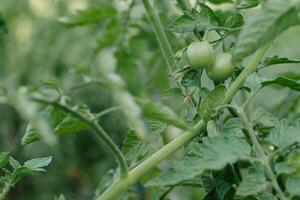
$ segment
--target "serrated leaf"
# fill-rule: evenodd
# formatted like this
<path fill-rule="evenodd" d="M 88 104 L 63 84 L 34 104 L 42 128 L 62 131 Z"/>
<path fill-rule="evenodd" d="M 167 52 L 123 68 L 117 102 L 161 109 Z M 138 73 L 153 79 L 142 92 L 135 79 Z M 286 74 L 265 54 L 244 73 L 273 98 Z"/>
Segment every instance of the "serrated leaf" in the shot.
<path fill-rule="evenodd" d="M 21 167 L 21 164 L 16 160 L 12 157 L 9 157 L 9 164 L 14 168 L 12 169 L 16 169 L 15 170 Z"/>
<path fill-rule="evenodd" d="M 186 14 L 181 16 L 176 19 L 168 26 L 166 30 L 173 32 L 181 33 L 190 32 L 196 30 L 200 32 L 204 31 L 210 27 L 214 27 L 219 25 L 219 20 L 214 11 L 210 9 L 207 5 L 200 3 L 199 6 L 200 4 L 201 11 L 199 12 L 195 10 L 192 10 L 187 13 Z"/>
<path fill-rule="evenodd" d="M 239 35 L 236 47 L 234 51 L 234 58 L 236 61 L 240 61 L 257 50 L 261 46 L 277 37 L 280 33 L 284 31 L 290 27 L 299 23 L 299 21 L 296 8 L 287 1 L 283 0 L 274 0 L 270 1 L 266 1 L 263 9 L 250 16 L 249 17 Z"/>
<path fill-rule="evenodd" d="M 262 87 L 262 84 L 261 83 L 266 80 L 268 80 L 260 75 L 261 74 L 255 73 L 253 73 L 247 77 L 245 81 L 244 86 L 247 89 L 251 91 L 249 92 L 254 92 Z"/>
<path fill-rule="evenodd" d="M 228 135 L 243 136 L 243 134 L 242 130 L 244 127 L 244 126 L 240 118 L 231 118 L 227 120 L 226 120 L 220 131 L 221 134 Z"/>
<path fill-rule="evenodd" d="M 141 157 L 142 158 L 147 155 L 149 148 L 149 147 L 146 143 L 142 142 L 134 132 L 135 131 L 130 131 L 127 135 L 126 139 L 123 141 L 122 150 L 127 160 L 132 160 L 137 159 L 138 161 Z"/>
<path fill-rule="evenodd" d="M 279 148 L 294 144 L 294 143 L 299 142 L 300 142 L 300 132 L 299 134 L 300 126 L 300 120 L 297 120 L 294 125 L 290 125 L 288 121 L 286 120 L 281 120 L 272 130 L 270 134 L 268 135 L 267 140 L 269 142 Z"/>
<path fill-rule="evenodd" d="M 276 84 L 280 85 L 284 87 L 287 87 L 293 90 L 300 91 L 300 80 L 295 80 L 284 77 L 278 77 L 278 78 L 271 80 L 264 81 L 261 83 L 264 87 L 265 86 L 272 84 Z"/>
<path fill-rule="evenodd" d="M 200 80 L 200 76 L 199 71 L 195 70 L 191 70 L 187 72 L 183 75 L 183 76 L 181 80 L 181 85 L 184 87 L 190 87 L 198 85 Z"/>
<path fill-rule="evenodd" d="M 267 182 L 263 174 L 262 174 L 258 172 L 251 172 L 244 178 L 238 187 L 236 193 L 236 195 L 244 197 L 251 195 L 257 194 L 265 190 L 267 186 Z"/>
<path fill-rule="evenodd" d="M 26 161 L 23 166 L 28 168 L 34 171 L 47 171 L 44 169 L 43 168 L 47 166 L 51 163 L 52 159 L 52 158 L 50 155 L 49 157 L 39 158 L 34 159 Z"/>
<path fill-rule="evenodd" d="M 98 184 L 97 188 L 95 192 L 95 196 L 98 196 L 102 193 L 109 187 L 113 180 L 115 175 L 115 171 L 114 170 L 110 170 L 106 172 L 101 178 Z"/>
<path fill-rule="evenodd" d="M 209 119 L 214 109 L 221 105 L 225 95 L 226 89 L 227 88 L 223 85 L 218 85 L 210 92 L 207 95 L 202 101 L 199 108 L 199 114 L 205 119 Z"/>
<path fill-rule="evenodd" d="M 286 189 L 289 194 L 295 196 L 300 196 L 300 186 L 299 188 L 300 182 L 300 177 L 289 177 L 286 183 Z"/>
<path fill-rule="evenodd" d="M 286 174 L 290 174 L 296 171 L 295 170 L 295 169 L 291 167 L 287 164 L 283 162 L 279 162 L 281 163 L 276 163 L 274 167 L 277 175 Z"/>
<path fill-rule="evenodd" d="M 236 13 L 231 15 L 226 19 L 225 26 L 231 28 L 236 28 L 242 26 L 243 26 L 244 22 L 244 19 L 242 15 L 238 13 Z"/>
<path fill-rule="evenodd" d="M 61 123 L 56 126 L 55 131 L 58 135 L 63 135 L 69 133 L 73 133 L 78 132 L 87 128 L 88 126 L 83 122 L 77 118 L 71 115 L 68 115 Z"/>
<path fill-rule="evenodd" d="M 228 164 L 232 164 L 239 160 L 245 160 L 249 159 L 250 155 L 251 147 L 245 141 L 240 138 L 233 136 L 219 136 L 215 137 L 209 137 L 203 138 L 203 144 L 195 143 L 191 145 L 189 153 L 186 157 L 175 163 L 169 168 L 163 171 L 160 176 L 156 177 L 147 184 L 149 186 L 163 186 L 176 184 L 182 181 L 191 179 L 197 176 L 202 174 L 205 170 L 219 170 L 223 168 Z"/>
<path fill-rule="evenodd" d="M 239 9 L 246 9 L 258 6 L 260 2 L 260 0 L 237 0 L 236 3 L 236 8 Z"/>
<path fill-rule="evenodd" d="M 33 126 L 31 122 L 29 122 L 29 124 L 27 126 L 25 133 L 22 138 L 21 143 L 21 145 L 24 145 L 32 143 L 36 141 L 38 141 L 42 138 L 39 134 L 35 128 L 33 128 Z"/>
<path fill-rule="evenodd" d="M 4 167 L 9 161 L 9 153 L 7 152 L 2 152 L 0 155 L 0 168 Z"/>
<path fill-rule="evenodd" d="M 183 130 L 188 130 L 189 128 L 188 124 L 180 117 L 174 112 L 169 108 L 161 104 L 153 102 L 148 100 L 142 99 L 137 99 L 137 101 L 141 107 L 143 113 L 145 117 L 153 120 L 157 120 L 179 128 Z"/>
<path fill-rule="evenodd" d="M 300 60 L 286 58 L 284 57 L 280 57 L 277 55 L 276 55 L 272 57 L 268 57 L 262 61 L 260 68 L 261 66 L 261 68 L 266 67 L 271 65 L 282 64 L 283 64 L 300 63 Z"/>
<path fill-rule="evenodd" d="M 116 11 L 114 7 L 110 5 L 106 5 L 102 4 L 101 7 L 92 7 L 85 10 L 80 10 L 78 11 L 74 14 L 68 17 L 61 17 L 57 20 L 62 24 L 65 25 L 68 27 L 80 26 L 97 22 L 102 19 L 111 17 L 116 16 Z"/>
<path fill-rule="evenodd" d="M 274 116 L 272 114 L 261 108 L 259 108 L 254 112 L 254 116 L 253 121 L 254 123 L 260 126 L 267 127 L 274 127 L 275 125 L 279 123 L 279 120 Z"/>
<path fill-rule="evenodd" d="M 163 92 L 162 96 L 163 98 L 175 96 L 175 97 L 179 97 L 182 96 L 182 93 L 180 88 L 176 87 L 172 88 L 171 88 Z"/>

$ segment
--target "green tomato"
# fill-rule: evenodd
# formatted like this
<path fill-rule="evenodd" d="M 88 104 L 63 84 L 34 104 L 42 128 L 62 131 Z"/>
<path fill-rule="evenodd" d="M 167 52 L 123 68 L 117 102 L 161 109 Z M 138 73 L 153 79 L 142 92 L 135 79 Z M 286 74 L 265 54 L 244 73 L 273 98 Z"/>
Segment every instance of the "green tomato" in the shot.
<path fill-rule="evenodd" d="M 209 43 L 205 41 L 200 41 L 202 42 L 195 42 L 191 43 L 187 49 L 187 59 L 192 68 L 197 69 L 203 69 L 209 66 L 213 63 L 214 59 L 214 51 L 212 47 Z"/>
<path fill-rule="evenodd" d="M 233 73 L 235 68 L 234 64 L 232 62 L 232 55 L 228 53 L 221 53 L 217 55 L 214 62 L 212 66 L 207 69 L 207 73 L 210 78 L 215 82 L 220 82 L 225 80 L 230 77 Z"/>
<path fill-rule="evenodd" d="M 180 135 L 181 134 L 181 130 L 177 128 L 173 127 L 171 127 L 169 126 L 162 134 L 163 143 L 166 144 L 170 142 Z"/>

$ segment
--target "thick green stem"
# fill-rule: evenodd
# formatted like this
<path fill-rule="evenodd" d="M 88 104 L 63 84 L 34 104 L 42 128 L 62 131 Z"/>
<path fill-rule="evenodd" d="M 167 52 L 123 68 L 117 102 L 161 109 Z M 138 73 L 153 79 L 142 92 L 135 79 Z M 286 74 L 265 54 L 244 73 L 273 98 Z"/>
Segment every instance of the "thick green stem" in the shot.
<path fill-rule="evenodd" d="M 129 186 L 133 184 L 144 174 L 149 170 L 155 166 L 160 162 L 168 157 L 183 145 L 187 142 L 189 141 L 201 132 L 201 130 L 205 127 L 205 123 L 202 120 L 196 124 L 192 129 L 184 133 L 171 142 L 166 145 L 139 165 L 130 171 L 128 177 L 124 179 L 118 180 L 114 183 L 99 197 L 95 200 L 112 200 L 117 198 L 122 192 L 126 191 Z"/>
<path fill-rule="evenodd" d="M 55 106 L 71 114 L 79 119 L 88 125 L 93 131 L 97 137 L 95 138 L 98 138 L 111 150 L 115 157 L 117 161 L 120 168 L 120 179 L 126 178 L 128 175 L 128 168 L 125 157 L 124 156 L 121 151 L 102 128 L 102 127 L 97 124 L 93 119 L 90 119 L 80 113 L 69 107 L 58 102 L 39 98 L 33 98 L 33 100 L 41 103 L 50 104 Z"/>
<path fill-rule="evenodd" d="M 205 127 L 205 122 L 201 120 L 201 121 L 196 124 L 191 130 L 184 133 L 163 147 L 158 151 L 152 155 L 146 160 L 140 164 L 135 168 L 129 172 L 129 176 L 122 180 L 116 180 L 103 194 L 99 196 L 96 200 L 110 200 L 114 199 L 120 195 L 121 193 L 125 191 L 133 184 L 144 174 L 149 170 L 154 167 L 160 162 L 164 160 L 173 153 L 180 148 L 186 143 L 192 139 L 203 131 Z M 232 84 L 228 90 L 225 95 L 226 97 L 222 104 L 227 104 L 232 98 L 243 84 L 245 80 L 248 75 L 255 71 L 256 66 L 252 66 L 256 64 L 262 59 L 264 54 L 267 50 L 268 45 L 267 47 L 264 47 L 258 51 L 252 59 L 253 59 L 248 67 L 246 67 L 236 80 Z"/>
<path fill-rule="evenodd" d="M 248 135 L 253 145 L 253 147 L 259 159 L 262 160 L 265 172 L 267 176 L 271 181 L 273 187 L 281 200 L 285 200 L 287 199 L 281 189 L 277 181 L 276 176 L 273 172 L 273 171 L 270 165 L 269 160 L 267 156 L 264 151 L 264 150 L 256 136 L 255 132 L 244 111 L 245 110 L 239 109 L 238 110 L 237 115 L 238 115 L 245 125 L 247 130 Z"/>
<path fill-rule="evenodd" d="M 142 0 L 144 6 L 147 14 L 152 26 L 161 49 L 162 49 L 162 53 L 169 70 L 170 74 L 173 70 L 172 71 L 172 66 L 169 59 L 170 59 L 173 54 L 173 51 L 170 44 L 162 25 L 160 19 L 158 15 L 151 5 L 149 1 L 150 0 Z"/>

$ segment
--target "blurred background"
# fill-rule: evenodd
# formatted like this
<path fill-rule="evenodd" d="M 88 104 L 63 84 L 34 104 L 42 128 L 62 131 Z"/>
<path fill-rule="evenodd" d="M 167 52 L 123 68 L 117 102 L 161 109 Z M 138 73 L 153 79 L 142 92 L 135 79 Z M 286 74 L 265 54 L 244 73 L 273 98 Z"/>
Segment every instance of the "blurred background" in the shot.
<path fill-rule="evenodd" d="M 135 96 L 149 96 L 153 99 L 157 99 L 169 86 L 166 67 L 154 34 L 145 14 L 141 1 L 121 0 L 0 0 L 0 7 L 1 18 L 5 23 L 5 28 L 0 20 L 0 85 L 9 88 L 14 88 L 25 85 L 33 85 L 49 79 L 58 79 L 62 87 L 77 101 L 86 103 L 94 113 L 113 106 L 112 97 L 108 91 L 92 85 L 82 88 L 75 87 L 81 82 L 77 75 L 90 70 L 95 76 L 114 69 L 126 80 L 129 91 Z M 79 200 L 92 199 L 99 181 L 105 172 L 115 166 L 114 158 L 105 149 L 98 146 L 88 131 L 65 135 L 59 139 L 59 148 L 53 149 L 40 142 L 21 147 L 20 142 L 27 125 L 12 108 L 0 105 L 0 151 L 9 151 L 18 161 L 24 161 L 31 158 L 52 155 L 54 159 L 45 174 L 28 177 L 14 188 L 10 194 L 9 199 L 18 200 L 30 200 L 53 199 L 54 195 L 64 194 L 69 199 Z M 275 87 L 269 87 L 262 90 L 254 100 L 252 107 L 262 106 L 274 114 L 279 114 L 273 108 L 278 105 L 283 105 L 282 109 L 286 109 L 286 105 L 298 98 L 299 94 Z M 275 41 L 268 55 L 278 55 L 300 59 L 300 27 L 294 27 L 283 34 Z M 129 129 L 118 111 L 102 118 L 100 123 L 113 139 L 120 145 Z M 263 73 L 270 78 L 282 74 L 300 80 L 300 69 L 297 63 L 289 65 L 277 65 L 273 67 L 264 69 Z M 175 0 L 170 1 L 157 1 L 157 5 L 164 26 L 169 24 L 180 11 L 175 7 Z M 81 18 L 74 22 L 68 21 L 70 16 L 76 15 L 77 10 L 96 9 L 102 13 L 97 23 L 80 23 Z M 188 44 L 187 36 L 183 35 L 168 34 L 174 50 L 179 50 Z M 299 114 L 299 104 L 289 110 L 279 112 L 283 115 Z M 223 12 L 234 7 L 227 5 L 210 6 Z M 178 106 L 180 102 L 172 102 Z"/>

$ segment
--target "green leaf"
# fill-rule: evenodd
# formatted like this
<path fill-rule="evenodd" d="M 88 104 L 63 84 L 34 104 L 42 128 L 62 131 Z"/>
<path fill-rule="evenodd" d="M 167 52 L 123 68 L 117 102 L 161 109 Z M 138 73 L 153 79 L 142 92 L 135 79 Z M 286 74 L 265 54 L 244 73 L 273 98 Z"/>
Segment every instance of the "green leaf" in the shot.
<path fill-rule="evenodd" d="M 244 22 L 244 19 L 242 15 L 238 13 L 234 13 L 236 14 L 233 14 L 226 19 L 225 26 L 231 28 L 236 28 L 242 26 L 243 26 Z"/>
<path fill-rule="evenodd" d="M 56 126 L 55 131 L 58 135 L 63 135 L 67 133 L 73 133 L 78 132 L 87 128 L 87 125 L 83 122 L 77 118 L 71 115 L 68 115 L 61 123 Z"/>
<path fill-rule="evenodd" d="M 184 87 L 190 87 L 198 85 L 200 81 L 200 76 L 199 71 L 195 70 L 191 70 L 187 72 L 183 75 L 183 76 L 181 80 L 181 85 Z"/>
<path fill-rule="evenodd" d="M 23 166 L 28 168 L 34 171 L 47 171 L 44 169 L 43 168 L 47 166 L 51 163 L 52 159 L 52 158 L 50 155 L 49 157 L 39 158 L 34 159 L 26 161 Z"/>
<path fill-rule="evenodd" d="M 200 4 L 201 11 L 199 12 L 195 10 L 193 10 L 187 14 L 181 16 L 173 21 L 166 29 L 168 31 L 180 33 L 191 32 L 195 30 L 199 31 L 200 32 L 204 31 L 211 27 L 214 27 L 219 25 L 219 19 L 214 12 L 214 11 L 204 4 L 200 3 L 199 6 Z"/>
<path fill-rule="evenodd" d="M 177 3 L 181 9 L 185 14 L 190 15 L 192 11 L 192 8 L 189 1 L 187 0 L 176 0 L 177 2 Z"/>
<path fill-rule="evenodd" d="M 21 145 L 24 145 L 32 143 L 36 141 L 38 141 L 42 138 L 41 136 L 33 126 L 31 122 L 29 122 L 29 124 L 27 126 L 25 133 L 22 138 L 21 143 Z"/>
<path fill-rule="evenodd" d="M 294 144 L 294 143 L 299 142 L 300 142 L 300 136 L 299 132 L 300 128 L 300 120 L 297 120 L 294 125 L 290 125 L 288 121 L 286 120 L 281 120 L 272 130 L 270 134 L 268 135 L 267 140 L 269 142 L 279 148 Z"/>
<path fill-rule="evenodd" d="M 273 127 L 280 122 L 279 121 L 275 116 L 272 115 L 272 114 L 261 108 L 258 108 L 254 113 L 253 122 L 261 127 Z"/>
<path fill-rule="evenodd" d="M 137 99 L 137 103 L 141 106 L 142 111 L 145 117 L 153 120 L 157 120 L 174 126 L 179 128 L 183 130 L 188 130 L 189 128 L 188 124 L 180 117 L 169 108 L 161 104 L 151 101 L 143 99 Z"/>
<path fill-rule="evenodd" d="M 284 57 L 280 57 L 277 55 L 276 55 L 272 57 L 268 57 L 262 61 L 260 68 L 261 66 L 261 68 L 266 67 L 271 65 L 282 64 L 283 64 L 300 63 L 300 60 L 286 58 Z"/>
<path fill-rule="evenodd" d="M 15 170 L 21 167 L 21 164 L 16 160 L 12 157 L 9 157 L 9 163 L 13 168 Z"/>
<path fill-rule="evenodd" d="M 98 184 L 97 188 L 95 192 L 95 196 L 98 196 L 104 192 L 110 185 L 114 179 L 115 174 L 116 174 L 114 170 L 110 170 L 108 171 L 103 175 Z"/>
<path fill-rule="evenodd" d="M 142 142 L 134 132 L 135 131 L 130 131 L 127 135 L 126 139 L 123 141 L 122 150 L 127 160 L 134 160 L 134 159 L 138 160 L 146 156 L 148 152 L 149 148 L 149 147 L 146 143 Z"/>
<path fill-rule="evenodd" d="M 264 81 L 260 84 L 262 84 L 262 86 L 266 86 L 272 84 L 277 84 L 284 87 L 287 87 L 293 90 L 300 91 L 300 80 L 295 80 L 283 77 L 278 77 L 278 78 L 271 80 Z"/>
<path fill-rule="evenodd" d="M 102 4 L 101 7 L 92 7 L 85 10 L 81 10 L 76 12 L 76 13 L 71 16 L 67 17 L 60 17 L 58 20 L 59 22 L 68 27 L 80 26 L 98 22 L 99 21 L 104 19 L 107 18 L 115 17 L 116 16 L 116 12 L 115 8 L 111 5 L 106 4 Z"/>
<path fill-rule="evenodd" d="M 279 162 L 281 163 L 276 163 L 275 166 L 275 170 L 277 175 L 286 174 L 290 174 L 296 171 L 293 167 L 291 167 L 287 164 L 283 162 Z"/>
<path fill-rule="evenodd" d="M 273 195 L 269 193 L 264 192 L 258 195 L 258 200 L 277 200 L 277 198 Z"/>
<path fill-rule="evenodd" d="M 237 0 L 236 3 L 236 8 L 241 9 L 246 9 L 250 8 L 255 7 L 258 5 L 259 5 L 260 1 L 261 0 Z"/>
<path fill-rule="evenodd" d="M 290 27 L 299 23 L 299 21 L 296 8 L 288 2 L 284 0 L 273 0 L 271 1 L 266 1 L 263 9 L 250 16 L 243 27 L 238 37 L 238 41 L 236 47 L 234 51 L 234 57 L 236 61 L 240 61 L 257 50 L 261 46 L 277 37 L 280 33 L 284 31 Z"/>
<path fill-rule="evenodd" d="M 210 2 L 215 4 L 219 4 L 228 2 L 232 2 L 232 0 L 207 0 Z"/>
<path fill-rule="evenodd" d="M 254 92 L 262 87 L 262 82 L 267 80 L 266 78 L 257 73 L 253 73 L 247 77 L 245 81 L 244 86 L 246 88 L 252 92 Z"/>
<path fill-rule="evenodd" d="M 226 120 L 220 131 L 221 134 L 227 135 L 242 136 L 244 135 L 242 131 L 242 130 L 244 127 L 244 126 L 240 118 L 228 118 L 230 119 Z"/>
<path fill-rule="evenodd" d="M 202 174 L 205 170 L 219 170 L 223 168 L 228 164 L 232 164 L 239 160 L 245 160 L 249 159 L 250 155 L 251 147 L 245 141 L 240 138 L 233 136 L 219 136 L 215 137 L 209 137 L 203 138 L 203 142 L 204 143 L 200 144 L 196 142 L 192 144 L 189 150 L 189 154 L 184 158 L 171 165 L 173 167 L 168 168 L 162 172 L 160 176 L 156 177 L 147 184 L 149 186 L 163 186 L 176 184 L 182 181 L 191 179 L 197 176 Z"/>
<path fill-rule="evenodd" d="M 300 177 L 289 177 L 286 183 L 286 189 L 289 194 L 295 196 L 300 196 L 300 186 L 299 188 L 300 182 Z"/>
<path fill-rule="evenodd" d="M 0 168 L 4 167 L 9 161 L 9 153 L 7 152 L 2 152 L 0 155 Z"/>
<path fill-rule="evenodd" d="M 248 174 L 242 181 L 238 187 L 236 193 L 236 195 L 245 197 L 247 196 L 256 194 L 261 192 L 265 190 L 267 186 L 267 182 L 264 176 L 264 174 L 262 174 L 253 170 L 253 171 L 248 173 Z"/>
<path fill-rule="evenodd" d="M 223 85 L 218 85 L 210 92 L 207 95 L 202 101 L 199 108 L 199 114 L 205 119 L 209 119 L 214 109 L 221 105 L 225 95 L 226 89 L 227 88 Z"/>

